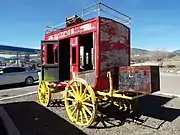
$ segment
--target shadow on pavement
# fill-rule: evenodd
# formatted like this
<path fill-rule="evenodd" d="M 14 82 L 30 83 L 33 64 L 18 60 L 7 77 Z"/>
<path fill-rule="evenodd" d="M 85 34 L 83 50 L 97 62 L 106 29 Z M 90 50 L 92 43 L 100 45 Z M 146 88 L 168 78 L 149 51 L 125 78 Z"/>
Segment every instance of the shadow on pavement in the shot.
<path fill-rule="evenodd" d="M 86 134 L 76 127 L 51 111 L 48 109 L 40 105 L 35 102 L 21 102 L 17 103 L 3 104 L 2 107 L 6 110 L 10 117 L 14 122 L 18 129 L 21 134 L 22 135 L 86 135 Z"/>
<path fill-rule="evenodd" d="M 149 95 L 149 96 L 141 98 L 138 105 L 139 110 L 141 115 L 147 116 L 150 117 L 157 119 L 171 122 L 177 118 L 179 115 L 180 117 L 180 109 L 171 108 L 167 108 L 162 105 L 164 105 L 168 102 L 174 98 L 170 98 L 161 96 Z"/>
<path fill-rule="evenodd" d="M 22 83 L 19 84 L 15 84 L 5 85 L 0 86 L 0 90 L 4 90 L 16 88 L 19 88 L 30 87 Z M 38 82 L 36 82 L 31 85 L 29 86 L 34 86 L 38 85 Z"/>
<path fill-rule="evenodd" d="M 8 135 L 7 131 L 2 120 L 1 119 L 0 117 L 0 134 L 3 135 Z"/>
<path fill-rule="evenodd" d="M 155 129 L 159 129 L 166 121 L 171 122 L 175 120 L 176 118 L 180 116 L 180 109 L 170 108 L 163 107 L 163 105 L 167 103 L 169 101 L 173 99 L 171 98 L 164 97 L 160 96 L 151 95 L 147 96 L 140 98 L 136 108 L 133 113 L 131 113 L 120 111 L 119 110 L 117 107 L 111 104 L 108 106 L 104 107 L 100 106 L 99 108 L 100 112 L 100 117 L 97 118 L 94 126 L 90 127 L 93 128 L 109 128 L 122 125 L 126 122 L 133 122 L 140 125 Z M 147 124 L 149 119 L 151 120 L 149 121 L 155 121 L 156 124 L 154 125 Z M 102 126 L 97 126 L 100 125 Z M 142 118 L 143 116 L 143 120 Z"/>

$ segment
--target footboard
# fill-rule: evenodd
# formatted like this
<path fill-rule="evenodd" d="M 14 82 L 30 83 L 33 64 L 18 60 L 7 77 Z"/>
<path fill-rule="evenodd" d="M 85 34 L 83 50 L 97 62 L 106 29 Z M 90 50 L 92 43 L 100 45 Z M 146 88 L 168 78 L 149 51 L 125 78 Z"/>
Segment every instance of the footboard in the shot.
<path fill-rule="evenodd" d="M 160 91 L 160 81 L 159 66 L 124 66 L 119 68 L 118 81 L 118 88 L 121 89 L 129 91 L 134 91 L 140 93 L 144 93 L 148 94 L 153 93 L 159 91 Z"/>

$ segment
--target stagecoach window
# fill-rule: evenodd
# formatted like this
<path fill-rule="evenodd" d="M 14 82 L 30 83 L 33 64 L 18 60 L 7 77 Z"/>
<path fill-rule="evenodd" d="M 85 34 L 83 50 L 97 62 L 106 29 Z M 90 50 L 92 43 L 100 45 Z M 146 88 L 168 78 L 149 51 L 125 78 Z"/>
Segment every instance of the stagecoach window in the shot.
<path fill-rule="evenodd" d="M 94 48 L 91 48 L 91 57 L 92 63 L 91 63 L 93 66 L 93 70 L 95 65 L 94 63 L 95 61 L 94 58 Z"/>
<path fill-rule="evenodd" d="M 94 69 L 94 50 L 93 48 L 94 44 L 93 33 L 87 33 L 89 34 L 85 34 L 80 36 L 80 41 L 79 39 L 80 43 L 80 71 L 85 71 Z"/>
<path fill-rule="evenodd" d="M 89 64 L 89 56 L 88 55 L 90 54 L 86 53 L 86 64 Z"/>
<path fill-rule="evenodd" d="M 76 62 L 76 47 L 73 47 L 72 50 L 72 64 L 75 64 Z"/>
<path fill-rule="evenodd" d="M 54 62 L 54 55 L 53 48 L 53 44 L 47 44 L 47 64 L 53 64 Z"/>
<path fill-rule="evenodd" d="M 84 52 L 84 47 L 82 46 L 80 46 L 80 68 L 83 68 L 84 64 L 84 54 L 83 56 Z"/>

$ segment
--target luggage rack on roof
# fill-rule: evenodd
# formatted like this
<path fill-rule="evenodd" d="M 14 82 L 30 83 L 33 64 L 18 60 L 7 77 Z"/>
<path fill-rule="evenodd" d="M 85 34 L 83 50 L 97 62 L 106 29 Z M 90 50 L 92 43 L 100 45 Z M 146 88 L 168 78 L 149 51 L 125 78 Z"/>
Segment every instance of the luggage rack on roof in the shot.
<path fill-rule="evenodd" d="M 131 18 L 127 15 L 126 15 L 115 9 L 107 5 L 102 3 L 103 2 L 98 2 L 90 6 L 83 8 L 82 13 L 82 15 L 80 16 L 76 15 L 72 16 L 74 17 L 73 20 L 76 21 L 77 19 L 81 19 L 83 22 L 83 20 L 87 20 L 96 16 L 101 16 L 110 18 L 122 23 L 127 26 L 130 26 L 130 22 Z M 45 30 L 45 34 L 52 32 L 65 27 L 67 26 L 67 19 L 66 17 L 66 22 L 58 24 L 59 25 L 51 26 L 46 26 Z M 71 18 L 73 17 L 68 17 Z M 113 12 L 115 13 L 112 13 Z"/>

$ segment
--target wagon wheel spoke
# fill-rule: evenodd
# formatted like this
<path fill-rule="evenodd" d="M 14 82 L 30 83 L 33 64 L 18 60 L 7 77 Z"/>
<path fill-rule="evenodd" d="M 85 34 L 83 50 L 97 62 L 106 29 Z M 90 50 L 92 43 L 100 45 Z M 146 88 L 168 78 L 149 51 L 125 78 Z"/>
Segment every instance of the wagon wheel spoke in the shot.
<path fill-rule="evenodd" d="M 39 91 L 42 91 L 42 88 L 39 87 Z"/>
<path fill-rule="evenodd" d="M 46 89 L 45 88 L 43 81 L 40 86 L 42 89 Z"/>
<path fill-rule="evenodd" d="M 87 114 L 84 108 L 82 108 L 82 111 L 84 116 L 86 120 L 87 123 L 89 121 L 88 118 Z"/>
<path fill-rule="evenodd" d="M 69 101 L 74 101 L 74 99 L 70 98 L 65 99 Z"/>
<path fill-rule="evenodd" d="M 70 85 L 71 89 L 72 90 L 74 95 L 76 96 L 76 92 L 73 86 Z"/>
<path fill-rule="evenodd" d="M 48 89 L 47 88 L 45 83 L 42 83 L 42 89 L 44 90 Z"/>
<path fill-rule="evenodd" d="M 91 117 L 92 115 L 92 114 L 90 110 L 87 106 L 83 105 L 82 106 L 90 115 Z"/>
<path fill-rule="evenodd" d="M 86 102 L 82 102 L 82 104 L 90 107 L 94 107 L 94 105 L 90 103 Z"/>
<path fill-rule="evenodd" d="M 81 108 L 80 115 L 81 119 L 81 123 L 84 124 L 84 121 L 82 109 Z"/>
<path fill-rule="evenodd" d="M 79 96 L 79 90 L 77 82 L 75 82 L 76 93 L 77 95 L 75 96 Z"/>
<path fill-rule="evenodd" d="M 69 108 L 74 107 L 73 103 L 72 105 L 69 105 Z"/>
<path fill-rule="evenodd" d="M 76 121 L 80 120 L 79 119 L 79 112 L 81 111 L 77 110 L 76 115 Z"/>
<path fill-rule="evenodd" d="M 92 97 L 89 95 L 87 97 L 82 100 L 82 102 L 86 101 L 88 99 Z"/>
<path fill-rule="evenodd" d="M 82 92 L 81 98 L 83 99 L 86 94 L 87 90 L 86 87 L 83 93 Z"/>
<path fill-rule="evenodd" d="M 80 98 L 82 96 L 83 86 L 80 82 L 77 86 L 79 87 L 77 87 L 78 89 L 78 94 Z"/>
<path fill-rule="evenodd" d="M 73 116 L 76 110 L 77 110 L 77 105 L 73 110 L 71 114 Z"/>
<path fill-rule="evenodd" d="M 75 97 L 75 96 L 73 92 L 69 91 L 68 92 L 74 99 Z"/>

